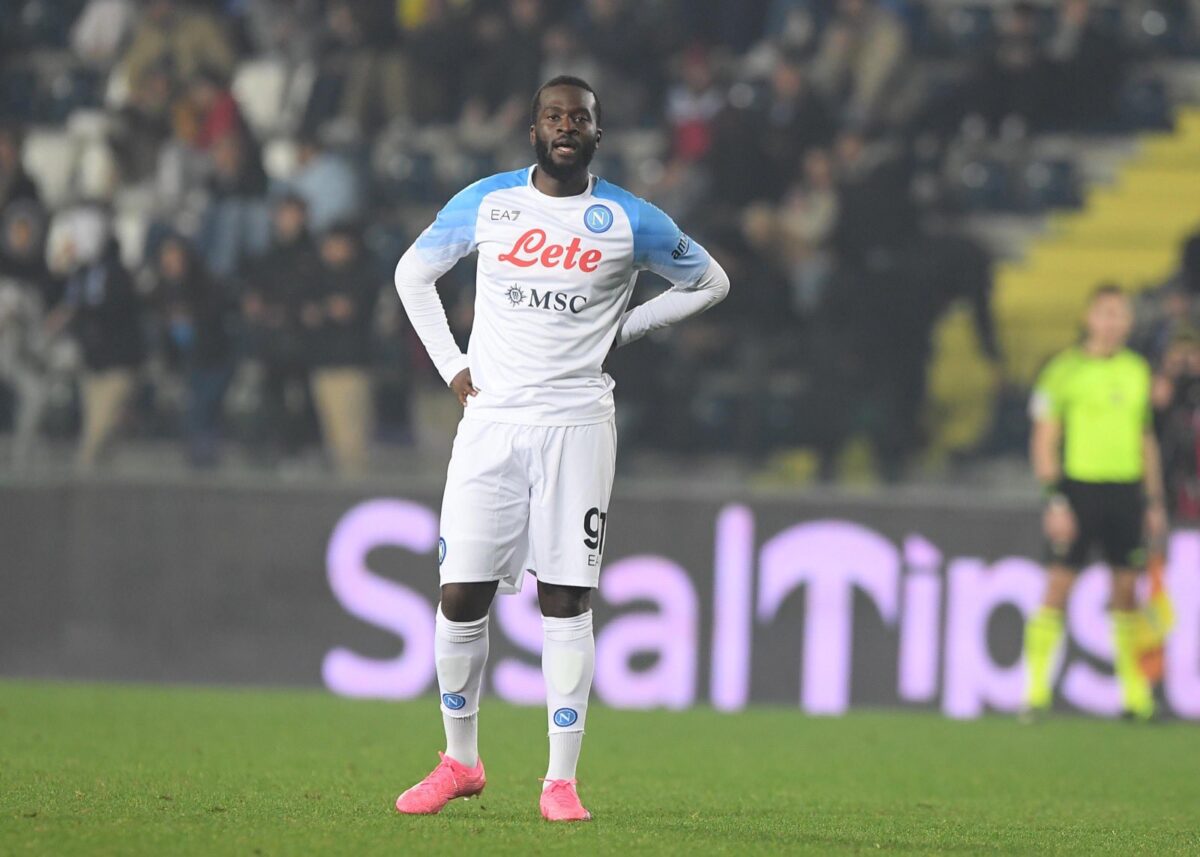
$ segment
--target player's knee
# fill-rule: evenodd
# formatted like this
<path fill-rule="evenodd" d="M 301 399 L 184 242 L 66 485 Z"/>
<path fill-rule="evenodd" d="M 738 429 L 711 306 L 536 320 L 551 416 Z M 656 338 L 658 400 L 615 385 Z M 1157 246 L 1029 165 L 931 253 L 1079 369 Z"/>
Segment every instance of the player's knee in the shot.
<path fill-rule="evenodd" d="M 496 591 L 497 585 L 496 581 L 486 583 L 451 583 L 442 586 L 440 606 L 442 614 L 446 619 L 455 622 L 469 622 L 478 620 L 487 614 Z"/>
<path fill-rule="evenodd" d="M 581 615 L 590 609 L 590 601 L 591 589 L 587 587 L 568 586 L 538 582 L 539 605 L 543 616 L 555 618 L 569 618 Z"/>

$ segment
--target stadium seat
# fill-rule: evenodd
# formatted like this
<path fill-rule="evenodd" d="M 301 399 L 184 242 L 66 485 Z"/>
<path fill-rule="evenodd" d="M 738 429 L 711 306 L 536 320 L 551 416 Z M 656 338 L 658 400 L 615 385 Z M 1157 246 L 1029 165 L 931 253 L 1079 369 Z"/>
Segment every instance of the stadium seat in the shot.
<path fill-rule="evenodd" d="M 378 180 L 376 187 L 382 201 L 426 202 L 431 203 L 437 200 L 437 183 L 433 156 L 420 153 L 407 154 L 401 151 L 394 151 L 381 161 L 376 159 L 373 172 Z"/>
<path fill-rule="evenodd" d="M 80 147 L 78 154 L 76 181 L 76 188 L 79 198 L 91 201 L 110 201 L 119 180 L 120 172 L 114 153 L 106 141 L 100 140 L 89 140 Z"/>
<path fill-rule="evenodd" d="M 102 110 L 90 109 L 79 109 L 74 111 L 61 123 L 70 134 L 81 141 L 103 141 L 110 138 L 117 123 L 111 115 Z"/>
<path fill-rule="evenodd" d="M 376 222 L 367 227 L 364 237 L 364 244 L 373 257 L 381 262 L 389 265 L 389 273 L 395 262 L 407 249 L 413 237 L 398 225 L 390 222 Z"/>
<path fill-rule="evenodd" d="M 250 128 L 259 139 L 266 139 L 281 130 L 288 79 L 286 64 L 282 60 L 263 58 L 243 63 L 237 68 L 232 83 L 232 91 Z"/>
<path fill-rule="evenodd" d="M 906 25 L 909 36 L 910 44 L 916 53 L 928 55 L 937 51 L 938 45 L 938 36 L 931 11 L 926 4 L 907 3 L 902 11 L 902 19 Z"/>
<path fill-rule="evenodd" d="M 620 157 L 613 157 L 597 154 L 595 165 L 592 169 L 595 174 L 604 176 L 607 181 L 623 186 L 632 178 L 628 159 Z"/>
<path fill-rule="evenodd" d="M 99 258 L 105 248 L 111 224 L 103 210 L 94 206 L 83 205 L 71 207 L 66 207 L 56 212 L 51 219 L 46 238 L 46 258 L 53 272 L 60 275 L 66 273 L 58 265 L 65 245 L 70 241 L 75 244 L 79 260 L 87 262 Z"/>
<path fill-rule="evenodd" d="M 145 211 L 125 210 L 115 215 L 112 224 L 113 232 L 120 246 L 122 262 L 131 270 L 137 270 L 144 260 L 149 219 Z"/>
<path fill-rule="evenodd" d="M 704 378 L 694 396 L 691 407 L 697 430 L 693 440 L 696 449 L 724 450 L 739 449 L 741 423 L 747 416 L 746 388 L 742 378 L 729 374 Z"/>
<path fill-rule="evenodd" d="M 103 102 L 106 107 L 116 110 L 121 108 L 128 104 L 131 96 L 129 79 L 124 66 L 118 63 L 110 72 L 103 85 Z"/>
<path fill-rule="evenodd" d="M 62 124 L 72 113 L 85 108 L 100 107 L 103 82 L 101 75 L 92 69 L 74 68 L 61 70 L 52 74 L 37 91 L 34 102 L 33 118 L 36 122 L 53 125 Z"/>
<path fill-rule="evenodd" d="M 64 48 L 68 46 L 70 28 L 82 8 L 84 0 L 27 0 L 21 6 L 19 14 L 7 26 L 14 24 L 23 30 L 24 41 L 47 47 Z"/>
<path fill-rule="evenodd" d="M 39 188 L 43 202 L 51 209 L 58 208 L 69 201 L 72 191 L 72 185 L 78 154 L 78 144 L 76 138 L 66 131 L 42 129 L 29 132 L 26 138 L 23 149 L 23 165 Z"/>
<path fill-rule="evenodd" d="M 473 153 L 446 147 L 432 155 L 432 165 L 434 173 L 439 184 L 448 188 L 462 187 L 477 179 L 481 175 L 486 175 L 495 171 L 495 161 L 489 153 Z"/>
<path fill-rule="evenodd" d="M 1019 207 L 1026 211 L 1037 212 L 1052 208 L 1075 208 L 1082 204 L 1082 200 L 1075 165 L 1071 159 L 1037 159 L 1021 168 L 1017 189 L 1017 200 Z"/>
<path fill-rule="evenodd" d="M 1186 33 L 1190 30 L 1186 11 L 1180 8 L 1181 4 L 1156 0 L 1146 4 L 1141 14 L 1131 15 L 1126 19 L 1131 29 L 1130 36 L 1132 41 L 1139 44 L 1149 51 L 1159 54 L 1183 54 L 1187 45 Z"/>
<path fill-rule="evenodd" d="M 1130 80 L 1121 89 L 1118 95 L 1117 112 L 1119 127 L 1125 131 L 1150 130 L 1170 130 L 1172 126 L 1172 114 L 1169 95 L 1165 83 L 1157 77 L 1143 77 Z"/>
<path fill-rule="evenodd" d="M 0 115 L 22 123 L 31 121 L 35 111 L 37 84 L 37 75 L 29 69 L 13 68 L 6 70 L 0 77 Z"/>
<path fill-rule="evenodd" d="M 961 4 L 949 10 L 945 19 L 945 36 L 951 51 L 958 54 L 968 54 L 980 48 L 991 36 L 995 27 L 993 8 L 987 4 Z"/>
<path fill-rule="evenodd" d="M 304 62 L 292 67 L 286 87 L 277 127 L 277 133 L 293 134 L 301 127 L 317 77 L 318 70 L 316 62 Z"/>
<path fill-rule="evenodd" d="M 271 139 L 262 146 L 262 158 L 263 166 L 269 178 L 279 181 L 288 180 L 295 172 L 298 165 L 298 148 L 294 140 L 282 138 Z"/>
<path fill-rule="evenodd" d="M 1089 190 L 1079 211 L 1058 213 L 1048 218 L 1047 228 L 1022 259 L 1001 264 L 997 269 L 993 301 L 1007 381 L 1018 386 L 1029 384 L 1048 356 L 1068 344 L 1078 332 L 1079 314 L 1089 292 L 1100 282 L 1114 282 L 1135 291 L 1163 282 L 1176 268 L 1180 241 L 1200 226 L 1200 116 L 1196 109 L 1180 111 L 1173 132 L 1143 135 L 1134 153 L 1119 170 L 1113 183 Z M 935 448 L 968 450 L 983 438 L 992 420 L 979 418 L 991 395 L 979 395 L 989 376 L 965 311 L 955 311 L 938 326 L 930 386 Z M 1065 164 L 1048 155 L 1031 163 L 1045 165 L 1050 173 L 1032 176 L 1038 193 L 1046 193 L 1060 178 L 1065 184 Z"/>
<path fill-rule="evenodd" d="M 963 207 L 972 210 L 1002 210 L 1010 207 L 1010 172 L 1007 164 L 997 158 L 981 157 L 966 162 L 952 181 L 955 195 Z"/>

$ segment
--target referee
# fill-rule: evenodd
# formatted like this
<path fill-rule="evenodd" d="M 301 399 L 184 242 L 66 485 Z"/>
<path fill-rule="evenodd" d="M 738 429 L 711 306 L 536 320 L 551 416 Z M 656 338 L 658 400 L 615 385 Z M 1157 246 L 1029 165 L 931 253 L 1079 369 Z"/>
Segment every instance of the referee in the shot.
<path fill-rule="evenodd" d="M 1048 578 L 1043 604 L 1025 626 L 1024 649 L 1027 677 L 1023 714 L 1028 720 L 1049 709 L 1052 701 L 1052 666 L 1063 635 L 1063 609 L 1076 576 L 1097 547 L 1112 573 L 1111 611 L 1115 669 L 1125 716 L 1148 720 L 1155 712 L 1150 684 L 1140 671 L 1136 650 L 1135 584 L 1146 563 L 1146 541 L 1164 538 L 1167 526 L 1158 448 L 1153 431 L 1150 400 L 1151 372 L 1146 360 L 1125 347 L 1134 320 L 1130 301 L 1117 285 L 1103 285 L 1091 295 L 1086 312 L 1086 334 L 1082 345 L 1071 347 L 1052 359 L 1036 382 L 1030 408 L 1032 421 L 1031 454 L 1033 468 L 1046 493 L 1043 528 L 1047 542 Z"/>

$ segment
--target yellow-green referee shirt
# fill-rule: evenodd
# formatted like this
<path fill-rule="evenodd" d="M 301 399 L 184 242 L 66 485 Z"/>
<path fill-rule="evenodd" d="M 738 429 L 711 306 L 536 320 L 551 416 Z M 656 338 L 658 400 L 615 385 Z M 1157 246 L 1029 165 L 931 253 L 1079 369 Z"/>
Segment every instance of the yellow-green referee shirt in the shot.
<path fill-rule="evenodd" d="M 1036 420 L 1052 419 L 1062 422 L 1064 438 L 1063 473 L 1069 479 L 1089 483 L 1136 482 L 1143 476 L 1143 435 L 1152 423 L 1150 399 L 1151 371 L 1148 363 L 1132 350 L 1123 349 L 1109 357 L 1094 357 L 1077 346 L 1065 350 L 1050 361 L 1036 382 L 1030 406 L 1031 416 Z"/>

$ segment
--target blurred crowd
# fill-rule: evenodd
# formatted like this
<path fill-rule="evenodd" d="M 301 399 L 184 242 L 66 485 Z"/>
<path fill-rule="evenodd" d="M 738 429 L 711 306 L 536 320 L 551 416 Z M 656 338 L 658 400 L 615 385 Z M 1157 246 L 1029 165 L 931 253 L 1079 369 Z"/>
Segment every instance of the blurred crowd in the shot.
<path fill-rule="evenodd" d="M 1200 523 L 1200 235 L 1199 231 L 1184 242 L 1178 274 L 1167 282 L 1139 297 L 1132 346 L 1147 357 L 1155 368 L 1151 397 L 1156 431 L 1160 442 L 1168 506 L 1175 520 Z"/>
<path fill-rule="evenodd" d="M 989 309 L 992 254 L 964 224 L 973 211 L 1035 212 L 1079 204 L 1078 174 L 1070 159 L 1039 154 L 1038 135 L 1126 133 L 1170 124 L 1170 102 L 1145 60 L 1197 53 L 1200 11 L 1192 0 L 962 2 L 956 0 L 216 0 L 0 0 L 0 431 L 10 430 L 14 463 L 31 461 L 40 438 L 78 437 L 77 464 L 91 469 L 120 437 L 179 438 L 191 464 L 211 467 L 232 444 L 256 463 L 275 464 L 321 443 L 337 473 L 362 474 L 375 442 L 410 442 L 454 416 L 391 291 L 390 268 L 447 197 L 480 176 L 532 162 L 524 132 L 531 93 L 548 76 L 572 73 L 593 82 L 604 105 L 606 136 L 593 170 L 655 201 L 722 259 L 736 287 L 720 313 L 613 356 L 609 367 L 620 388 L 623 443 L 685 451 L 734 450 L 753 458 L 781 446 L 811 446 L 830 476 L 842 444 L 854 434 L 869 437 L 884 475 L 897 478 L 923 442 L 921 416 L 933 326 L 952 303 L 967 300 L 988 358 L 1000 360 Z M 465 261 L 442 284 L 452 326 L 466 345 L 474 274 Z M 663 287 L 645 279 L 641 299 Z"/>

